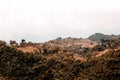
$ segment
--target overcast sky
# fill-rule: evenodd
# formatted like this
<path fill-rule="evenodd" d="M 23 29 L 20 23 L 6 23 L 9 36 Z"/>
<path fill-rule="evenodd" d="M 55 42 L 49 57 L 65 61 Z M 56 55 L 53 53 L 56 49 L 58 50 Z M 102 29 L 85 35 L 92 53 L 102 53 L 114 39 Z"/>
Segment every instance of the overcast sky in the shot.
<path fill-rule="evenodd" d="M 63 37 L 70 37 L 68 36 L 75 37 L 87 37 L 92 34 L 98 32 L 108 34 L 120 34 L 120 1 L 118 0 L 0 0 L 0 39 L 8 41 L 12 39 L 12 40 L 16 40 L 18 41 L 23 38 L 29 41 L 40 42 L 49 40 L 60 36 Z"/>

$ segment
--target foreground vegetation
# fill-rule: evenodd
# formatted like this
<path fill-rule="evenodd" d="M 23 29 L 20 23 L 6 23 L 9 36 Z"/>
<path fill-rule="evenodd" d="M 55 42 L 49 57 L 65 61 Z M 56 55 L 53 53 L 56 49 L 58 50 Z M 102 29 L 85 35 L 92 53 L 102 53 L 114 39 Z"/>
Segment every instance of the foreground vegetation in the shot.
<path fill-rule="evenodd" d="M 96 45 L 95 46 L 91 48 L 87 47 L 83 47 L 80 45 L 73 45 L 66 47 L 62 45 L 62 42 L 68 41 L 69 40 L 71 44 L 71 41 L 74 42 L 73 39 L 69 38 L 69 39 L 62 40 L 63 39 L 56 40 L 55 41 L 55 42 L 59 42 L 61 40 L 61 46 L 57 45 L 58 44 L 54 45 L 54 41 L 41 44 L 37 43 L 39 44 L 31 43 L 32 42 L 26 43 L 23 39 L 19 46 L 15 41 L 10 41 L 10 45 L 7 45 L 6 42 L 2 41 L 0 41 L 0 80 L 120 80 L 120 38 L 114 39 L 109 40 L 109 39 L 102 40 L 100 44 Z M 23 50 L 26 49 L 28 48 L 32 50 L 30 52 L 26 52 L 30 50 Z M 100 56 L 96 57 L 96 55 L 100 55 L 98 54 L 102 53 Z M 103 54 L 105 49 L 107 52 Z M 93 36 L 92 36 L 93 38 L 95 37 Z M 32 49 L 33 47 L 33 51 Z"/>
<path fill-rule="evenodd" d="M 66 55 L 63 56 L 60 53 L 59 56 L 61 55 L 61 57 L 55 58 L 49 58 L 48 60 L 48 56 L 43 54 L 35 54 L 23 53 L 22 51 L 18 51 L 17 49 L 9 47 L 10 46 L 2 46 L 0 49 L 0 75 L 2 76 L 3 80 L 119 80 L 120 78 L 120 50 L 114 51 L 112 51 L 102 56 L 101 57 L 88 59 L 86 62 L 76 61 L 70 57 Z M 65 56 L 68 58 L 64 58 L 64 56 Z"/>

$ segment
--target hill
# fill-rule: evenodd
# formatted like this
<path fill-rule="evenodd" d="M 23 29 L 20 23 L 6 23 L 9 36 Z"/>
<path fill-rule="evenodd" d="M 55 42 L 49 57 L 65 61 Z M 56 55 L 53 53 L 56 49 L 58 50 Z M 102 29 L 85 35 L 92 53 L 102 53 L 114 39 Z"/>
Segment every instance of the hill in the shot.
<path fill-rule="evenodd" d="M 0 43 L 1 44 L 0 47 L 0 75 L 1 80 L 119 80 L 120 78 L 120 43 L 120 39 L 116 39 L 116 40 L 109 41 L 100 45 L 97 45 L 92 48 L 88 49 L 86 49 L 87 52 L 91 54 L 91 56 L 82 57 L 84 55 L 72 53 L 69 51 L 64 50 L 64 48 L 56 45 L 50 45 L 47 43 L 45 43 L 41 45 L 38 44 L 34 45 L 34 48 L 40 49 L 40 51 L 35 51 L 33 55 L 33 52 L 27 52 L 20 50 L 15 47 L 13 47 L 6 45 L 6 43 L 2 41 Z M 105 50 L 107 49 L 110 49 L 103 54 L 97 57 L 93 57 L 96 55 L 102 54 L 100 53 Z M 20 47 L 24 49 L 24 46 Z M 84 49 L 86 48 L 81 48 Z"/>
<path fill-rule="evenodd" d="M 7 79 L 12 80 L 22 80 L 26 79 L 33 80 L 53 80 L 57 79 L 62 80 L 66 79 L 73 80 L 88 80 L 92 79 L 92 80 L 96 79 L 105 80 L 119 80 L 120 72 L 120 50 L 110 52 L 105 55 L 102 56 L 98 58 L 94 58 L 87 60 L 89 61 L 84 62 L 76 61 L 69 57 L 67 58 L 62 57 L 60 58 L 53 58 L 53 57 L 49 59 L 48 58 L 47 56 L 41 55 L 36 54 L 36 55 L 29 54 L 25 54 L 21 52 L 20 52 L 15 49 L 9 47 L 5 47 L 0 49 L 1 56 L 0 57 L 0 64 L 1 62 L 0 68 L 0 72 L 1 76 L 5 78 L 7 80 Z M 64 56 L 66 56 L 65 54 Z"/>
<path fill-rule="evenodd" d="M 99 42 L 107 42 L 109 40 L 114 40 L 120 38 L 120 36 L 116 35 L 108 35 L 100 33 L 96 33 L 88 37 L 88 39 Z"/>
<path fill-rule="evenodd" d="M 97 46 L 97 42 L 87 39 L 80 38 L 76 38 L 68 37 L 69 38 L 60 39 L 56 38 L 58 39 L 48 41 L 47 43 L 48 43 L 60 46 L 64 47 L 77 46 L 86 47 L 90 48 L 95 46 L 96 44 Z"/>

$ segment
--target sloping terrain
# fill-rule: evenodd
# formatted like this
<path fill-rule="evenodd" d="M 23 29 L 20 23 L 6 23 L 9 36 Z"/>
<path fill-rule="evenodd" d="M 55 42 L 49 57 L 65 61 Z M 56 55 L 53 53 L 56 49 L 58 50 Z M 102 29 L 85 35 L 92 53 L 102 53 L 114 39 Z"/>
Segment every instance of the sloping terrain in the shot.
<path fill-rule="evenodd" d="M 99 43 L 92 41 L 88 39 L 77 38 L 73 38 L 69 37 L 67 38 L 66 38 L 58 40 L 59 39 L 49 41 L 46 43 L 48 43 L 60 46 L 65 47 L 78 46 L 82 47 L 86 47 L 90 48 L 93 47 Z"/>
<path fill-rule="evenodd" d="M 105 43 L 104 45 L 94 46 L 96 47 L 92 49 L 96 51 L 98 50 L 98 51 L 102 50 L 99 48 L 103 47 L 103 51 L 104 53 L 100 56 L 92 58 L 84 58 L 77 54 L 72 54 L 63 50 L 63 53 L 60 48 L 56 48 L 56 45 L 55 48 L 49 49 L 49 46 L 45 45 L 40 49 L 43 49 L 43 52 L 37 52 L 34 54 L 32 54 L 26 53 L 15 48 L 10 47 L 5 45 L 2 45 L 0 48 L 0 75 L 1 80 L 119 80 L 120 78 L 120 52 L 118 45 L 119 45 L 118 43 L 120 40 L 115 40 L 117 41 L 107 42 L 110 44 Z M 108 51 L 104 51 L 106 48 L 113 49 L 114 47 L 114 50 Z M 109 47 L 106 46 L 109 45 L 109 46 Z M 106 54 L 105 54 L 106 52 L 108 53 Z M 112 43 L 112 46 L 110 46 L 111 45 Z M 117 46 L 118 48 L 116 48 Z"/>
<path fill-rule="evenodd" d="M 37 51 L 38 51 L 38 49 L 32 46 L 28 46 L 24 47 L 20 47 L 16 49 L 20 50 L 24 52 L 33 53 Z"/>
<path fill-rule="evenodd" d="M 119 80 L 120 78 L 120 38 L 118 38 L 114 40 L 109 40 L 106 42 L 104 42 L 99 44 L 93 41 L 86 39 L 79 39 L 67 38 L 65 39 L 59 39 L 50 41 L 40 44 L 30 43 L 32 44 L 25 43 L 21 45 L 17 45 L 17 47 L 7 45 L 6 42 L 2 41 L 0 41 L 0 80 Z M 95 45 L 91 47 L 90 48 L 91 45 Z M 87 45 L 86 47 L 84 46 Z"/>
<path fill-rule="evenodd" d="M 75 66 L 80 65 L 81 65 L 81 62 L 78 63 L 76 62 L 72 59 L 68 57 L 69 58 L 64 58 L 61 54 L 61 58 L 57 57 L 59 58 L 53 58 L 53 57 L 49 59 L 48 58 L 48 57 L 43 55 L 37 54 L 36 55 L 30 54 L 24 54 L 24 53 L 13 48 L 8 47 L 4 47 L 0 49 L 0 55 L 1 53 L 0 60 L 0 74 L 5 78 L 12 80 L 14 79 L 15 80 L 49 80 L 53 79 L 51 80 L 57 79 L 62 80 L 67 79 L 72 80 L 78 76 L 83 69 L 82 70 L 82 66 L 76 67 L 75 69 Z M 77 73 L 78 70 L 79 72 L 80 73 Z"/>
<path fill-rule="evenodd" d="M 120 38 L 120 36 L 116 35 L 108 35 L 100 33 L 96 33 L 92 35 L 87 38 L 93 41 L 102 42 L 107 42 L 109 40 L 114 40 Z"/>
<path fill-rule="evenodd" d="M 25 45 L 24 43 L 25 47 L 24 46 L 20 47 L 17 47 L 18 50 L 22 50 L 24 52 L 39 52 L 44 54 L 45 52 L 45 54 L 49 53 L 49 54 L 53 53 L 51 54 L 56 53 L 60 53 L 67 52 L 73 54 L 77 54 L 81 55 L 85 57 L 87 53 L 88 55 L 89 51 L 89 50 L 97 45 L 98 45 L 98 43 L 87 39 L 75 38 L 66 38 L 62 39 L 59 39 L 51 40 L 47 42 L 41 44 L 37 44 L 33 46 L 34 45 L 30 45 L 26 43 Z"/>
<path fill-rule="evenodd" d="M 64 59 L 66 58 L 56 58 L 46 59 L 46 57 L 45 56 L 25 54 L 21 52 L 18 52 L 14 49 L 7 47 L 0 49 L 1 53 L 0 62 L 1 63 L 0 68 L 0 74 L 7 79 L 13 80 L 11 79 L 18 80 L 22 80 L 26 79 L 33 80 L 52 80 L 56 79 L 63 80 L 69 79 L 70 80 L 91 80 L 97 79 L 102 80 L 119 80 L 120 76 L 120 52 L 119 50 L 117 51 L 110 52 L 107 54 L 98 58 L 91 59 L 85 62 L 83 62 L 75 61 L 70 58 Z"/>
<path fill-rule="evenodd" d="M 120 78 L 120 50 L 116 50 L 118 51 L 113 51 L 109 52 L 106 54 L 96 58 L 93 58 L 87 61 L 84 66 L 86 67 L 85 72 L 87 72 L 89 73 L 86 73 L 87 75 L 88 80 L 119 80 Z"/>

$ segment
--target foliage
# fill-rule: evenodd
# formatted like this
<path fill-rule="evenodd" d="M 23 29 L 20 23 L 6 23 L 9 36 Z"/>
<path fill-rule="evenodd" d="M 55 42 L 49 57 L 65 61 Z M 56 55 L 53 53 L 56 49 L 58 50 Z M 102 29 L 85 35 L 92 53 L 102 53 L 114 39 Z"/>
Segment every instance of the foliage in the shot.
<path fill-rule="evenodd" d="M 16 49 L 5 45 L 0 47 L 0 78 L 2 78 L 4 80 L 119 80 L 120 78 L 120 50 L 114 50 L 109 52 L 102 56 L 94 58 L 90 58 L 86 61 L 82 62 L 78 60 L 77 61 L 73 59 L 74 54 L 67 54 L 58 47 L 56 46 L 52 46 L 44 44 L 40 49 L 42 51 L 35 54 L 29 53 L 25 53 Z M 84 55 L 90 52 L 91 54 L 93 50 L 94 51 L 101 51 L 107 48 L 111 49 L 116 47 L 120 45 L 119 44 L 120 40 L 118 39 L 114 41 L 110 41 L 101 45 L 98 45 L 93 48 L 94 49 L 84 48 L 80 48 L 81 52 L 81 53 L 85 53 L 82 55 Z M 73 48 L 73 52 L 78 50 L 74 49 Z M 43 54 L 42 52 L 43 50 Z"/>
<path fill-rule="evenodd" d="M 88 38 L 88 39 L 99 42 L 107 42 L 109 40 L 113 40 L 117 38 L 117 36 L 113 35 L 115 36 L 111 35 L 107 35 L 100 33 L 96 33 L 94 34 L 89 37 Z"/>

